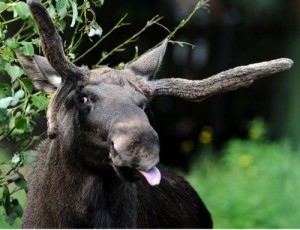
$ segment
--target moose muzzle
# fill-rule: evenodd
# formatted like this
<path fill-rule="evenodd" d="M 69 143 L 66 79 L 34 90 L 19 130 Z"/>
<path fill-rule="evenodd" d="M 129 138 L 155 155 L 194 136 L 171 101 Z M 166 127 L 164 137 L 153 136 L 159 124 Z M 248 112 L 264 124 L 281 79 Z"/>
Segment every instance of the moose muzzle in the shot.
<path fill-rule="evenodd" d="M 153 128 L 148 123 L 137 120 L 130 120 L 119 122 L 113 125 L 108 139 L 110 147 L 110 156 L 112 163 L 114 167 L 128 167 L 136 170 L 140 172 L 151 186 L 157 185 L 160 183 L 161 175 L 159 170 L 156 166 L 159 161 L 159 139 L 157 134 Z"/>

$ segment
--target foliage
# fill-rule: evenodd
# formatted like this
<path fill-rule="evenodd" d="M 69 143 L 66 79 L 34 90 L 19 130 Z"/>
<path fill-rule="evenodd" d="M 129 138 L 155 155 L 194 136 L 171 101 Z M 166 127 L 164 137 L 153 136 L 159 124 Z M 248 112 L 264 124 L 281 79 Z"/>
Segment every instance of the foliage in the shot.
<path fill-rule="evenodd" d="M 268 140 L 266 125 L 260 120 L 255 120 L 249 123 L 249 139 L 244 140 L 238 139 L 234 139 L 227 142 L 224 148 L 221 152 L 221 158 L 213 158 L 211 147 L 205 146 L 201 150 L 205 155 L 195 160 L 192 169 L 187 178 L 200 194 L 212 213 L 216 228 L 300 228 L 300 220 L 298 192 L 300 189 L 300 181 L 299 183 L 300 171 L 299 167 L 300 161 L 300 151 L 292 150 L 288 142 L 284 141 L 277 142 Z"/>
<path fill-rule="evenodd" d="M 2 149 L 0 148 L 0 179 L 0 211 L 8 225 L 4 224 L 6 228 L 10 225 L 18 226 L 20 220 L 14 225 L 16 219 L 22 216 L 25 197 L 24 195 L 27 191 L 27 183 L 24 174 L 32 161 L 32 146 L 44 136 L 44 134 L 37 135 L 33 133 L 38 118 L 46 109 L 51 96 L 44 93 L 35 91 L 31 83 L 25 75 L 25 71 L 19 66 L 14 52 L 17 50 L 28 56 L 32 56 L 36 53 L 41 53 L 41 42 L 38 35 L 36 26 L 26 3 L 18 0 L 5 0 L 0 2 L 0 80 L 0 142 Z M 59 31 L 63 33 L 67 27 L 73 27 L 73 34 L 70 40 L 64 43 L 66 55 L 72 62 L 76 62 L 81 59 L 92 50 L 98 47 L 100 43 L 118 29 L 129 24 L 124 22 L 127 15 L 120 19 L 112 29 L 104 33 L 100 25 L 97 24 L 95 14 L 93 8 L 102 6 L 105 0 L 83 0 L 80 5 L 74 0 L 47 0 L 42 2 L 47 8 L 51 17 Z M 135 42 L 142 33 L 151 26 L 158 25 L 165 29 L 165 27 L 159 24 L 160 17 L 156 16 L 147 22 L 143 28 L 111 50 L 103 53 L 99 60 L 95 62 L 95 67 L 100 65 L 110 56 L 117 52 L 123 51 L 127 44 Z M 197 10 L 206 5 L 207 0 L 199 0 L 191 14 L 184 20 L 172 31 L 168 30 L 169 36 L 169 40 L 174 37 L 175 33 L 187 23 Z M 99 40 L 96 42 L 81 55 L 76 52 L 82 43 L 84 36 L 95 37 Z M 14 145 L 13 150 L 4 149 L 4 145 Z M 71 18 L 71 23 L 67 24 L 70 20 L 66 19 Z M 0 226 L 3 221 L 0 217 Z M 121 62 L 120 67 L 125 66 Z M 177 42 L 181 45 L 185 44 Z"/>

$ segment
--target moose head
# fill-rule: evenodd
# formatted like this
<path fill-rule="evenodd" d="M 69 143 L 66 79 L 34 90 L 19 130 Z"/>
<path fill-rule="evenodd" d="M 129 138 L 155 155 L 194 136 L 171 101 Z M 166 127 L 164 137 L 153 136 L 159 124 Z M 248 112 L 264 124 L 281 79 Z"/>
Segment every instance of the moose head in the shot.
<path fill-rule="evenodd" d="M 197 102 L 217 93 L 236 89 L 243 86 L 247 86 L 257 79 L 290 68 L 293 61 L 284 58 L 235 68 L 218 74 L 207 79 L 194 81 L 176 78 L 169 78 L 158 80 L 153 79 L 161 66 L 168 42 L 167 38 L 158 46 L 127 65 L 121 70 L 106 67 L 90 70 L 85 67 L 77 67 L 66 58 L 61 39 L 47 11 L 42 4 L 35 0 L 26 0 L 37 24 L 45 57 L 37 56 L 29 57 L 16 53 L 28 75 L 37 89 L 53 93 L 47 112 L 48 124 L 48 138 L 53 139 L 60 139 L 68 149 L 77 154 L 82 163 L 97 172 L 114 168 L 118 174 L 131 180 L 137 175 L 143 175 L 150 185 L 157 185 L 160 180 L 160 173 L 156 166 L 159 161 L 159 137 L 151 125 L 151 113 L 149 109 L 149 101 L 154 97 L 160 95 L 170 95 Z M 128 178 L 128 171 L 131 176 Z"/>

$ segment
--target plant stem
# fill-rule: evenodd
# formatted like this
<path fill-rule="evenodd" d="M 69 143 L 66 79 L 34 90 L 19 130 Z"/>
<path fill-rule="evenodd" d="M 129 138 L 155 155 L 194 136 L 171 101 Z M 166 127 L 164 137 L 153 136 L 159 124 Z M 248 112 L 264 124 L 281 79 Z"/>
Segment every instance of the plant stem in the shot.
<path fill-rule="evenodd" d="M 5 139 L 13 132 L 15 128 L 13 128 L 7 132 L 0 140 L 0 142 L 1 142 Z"/>
<path fill-rule="evenodd" d="M 119 50 L 124 46 L 127 44 L 132 42 L 148 28 L 155 24 L 162 19 L 162 17 L 156 16 L 146 23 L 146 24 L 142 29 L 125 41 L 113 49 L 108 53 L 101 58 L 96 64 L 96 66 L 97 66 L 114 53 Z"/>
<path fill-rule="evenodd" d="M 70 47 L 69 49 L 71 53 L 75 51 L 74 50 L 79 46 L 76 44 L 80 43 L 79 40 L 80 42 L 82 37 L 82 33 L 80 34 L 80 38 L 78 40 L 75 45 L 73 45 L 75 40 L 76 34 L 79 28 L 80 23 L 77 23 L 74 34 L 73 33 L 72 39 L 69 46 Z M 80 18 L 82 18 L 83 14 L 83 9 L 80 14 Z"/>
<path fill-rule="evenodd" d="M 20 36 L 20 32 L 21 34 L 25 29 L 25 27 L 26 23 L 24 22 L 23 24 L 16 34 L 13 35 L 13 38 L 16 38 L 19 34 Z"/>
<path fill-rule="evenodd" d="M 194 15 L 197 11 L 207 4 L 209 0 L 202 0 L 198 2 L 193 10 L 187 18 L 181 21 L 179 25 L 168 35 L 168 40 L 170 40 L 180 29 L 186 25 L 186 23 L 190 21 L 190 20 Z"/>
<path fill-rule="evenodd" d="M 114 31 L 119 28 L 123 26 L 128 25 L 127 23 L 122 23 L 125 19 L 127 16 L 127 14 L 125 14 L 111 30 L 103 36 L 89 49 L 81 55 L 74 60 L 74 62 L 75 62 L 81 59 L 90 52 L 94 49 L 106 38 Z"/>
<path fill-rule="evenodd" d="M 6 25 L 8 24 L 19 20 L 20 18 L 21 17 L 17 17 L 10 20 L 6 21 L 5 21 L 1 24 Z"/>

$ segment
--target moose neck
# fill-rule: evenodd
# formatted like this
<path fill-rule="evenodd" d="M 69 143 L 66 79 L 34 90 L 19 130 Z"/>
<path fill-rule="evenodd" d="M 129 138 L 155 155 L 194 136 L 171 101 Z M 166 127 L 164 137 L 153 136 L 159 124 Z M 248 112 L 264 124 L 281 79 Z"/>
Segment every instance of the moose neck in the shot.
<path fill-rule="evenodd" d="M 89 154 L 89 150 L 95 154 L 95 150 L 99 151 L 99 146 L 89 146 L 85 148 L 78 148 L 73 151 L 64 149 L 63 140 L 59 141 L 59 137 L 57 139 L 50 141 L 50 151 L 48 155 L 48 167 L 51 175 L 55 174 L 60 180 L 54 180 L 48 183 L 63 183 L 69 185 L 66 187 L 59 186 L 62 184 L 54 184 L 55 189 L 64 189 L 64 191 L 54 191 L 57 193 L 65 194 L 65 189 L 70 190 L 66 194 L 80 194 L 80 199 L 76 205 L 81 212 L 74 215 L 79 217 L 75 227 L 82 226 L 92 228 L 123 228 L 125 222 L 127 227 L 136 228 L 136 222 L 137 210 L 136 206 L 137 196 L 136 184 L 122 180 L 116 173 L 110 165 L 100 170 L 89 168 L 86 164 L 90 163 L 81 161 L 77 159 L 83 154 Z M 69 198 L 65 197 L 61 203 L 64 210 L 69 210 L 74 204 L 68 203 Z M 105 147 L 100 155 L 109 152 Z M 65 154 L 59 155 L 58 152 L 64 152 Z M 72 222 L 69 227 L 74 227 Z M 64 151 L 58 151 L 58 149 L 63 150 Z"/>
<path fill-rule="evenodd" d="M 87 223 L 91 225 L 91 227 L 112 228 L 122 228 L 126 227 L 131 228 L 136 228 L 137 206 L 136 201 L 137 199 L 136 184 L 132 183 L 125 182 L 120 179 L 112 175 L 112 177 L 108 177 L 104 179 L 95 180 L 94 184 L 90 191 L 87 202 L 87 212 L 88 216 Z"/>

